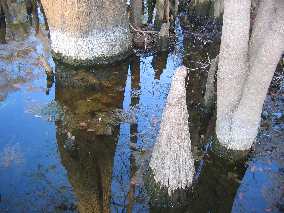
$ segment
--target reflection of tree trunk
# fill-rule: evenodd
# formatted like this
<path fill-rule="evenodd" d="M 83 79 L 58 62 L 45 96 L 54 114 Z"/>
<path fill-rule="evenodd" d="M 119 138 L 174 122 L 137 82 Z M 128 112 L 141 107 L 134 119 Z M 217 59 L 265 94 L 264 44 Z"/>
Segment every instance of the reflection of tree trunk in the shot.
<path fill-rule="evenodd" d="M 133 60 L 131 64 L 131 73 L 132 77 L 131 82 L 132 88 L 132 92 L 135 92 L 135 94 L 132 94 L 131 101 L 131 106 L 134 106 L 138 104 L 139 102 L 139 97 L 136 93 L 140 90 L 140 59 L 141 58 L 134 56 Z"/>
<path fill-rule="evenodd" d="M 164 0 L 164 9 L 163 16 L 163 20 L 168 23 L 169 21 L 169 11 L 170 13 L 169 8 L 169 0 Z"/>
<path fill-rule="evenodd" d="M 47 32 L 48 30 L 48 37 L 50 37 L 49 30 L 48 22 L 46 16 L 44 9 L 42 5 L 41 0 L 38 0 L 38 3 L 42 14 L 44 19 L 45 29 Z"/>
<path fill-rule="evenodd" d="M 0 6 L 1 6 L 6 19 L 7 24 L 8 23 L 11 23 L 12 21 L 12 17 L 10 13 L 8 4 L 7 0 L 1 0 L 0 2 Z"/>
<path fill-rule="evenodd" d="M 134 57 L 131 64 L 131 107 L 136 107 L 137 104 L 139 104 L 139 95 L 136 93 L 139 91 L 140 87 L 140 58 L 138 57 Z M 135 202 L 135 192 L 137 177 L 136 178 L 137 168 L 135 162 L 135 157 L 134 157 L 131 152 L 131 172 L 130 176 L 131 178 L 129 191 L 128 196 L 128 202 L 127 212 L 131 213 L 132 211 L 133 205 Z M 137 141 L 138 137 L 137 138 L 138 130 L 138 125 L 135 121 L 135 123 L 130 124 L 130 141 L 133 146 L 137 145 Z"/>
<path fill-rule="evenodd" d="M 169 22 L 169 0 L 157 0 L 156 2 L 156 6 L 155 6 L 157 11 L 157 15 L 156 20 L 159 26 L 161 22 L 167 22 L 165 23 Z"/>
<path fill-rule="evenodd" d="M 164 51 L 160 53 L 153 56 L 152 65 L 153 69 L 154 67 L 155 75 L 155 79 L 160 80 L 160 77 L 163 72 L 163 71 L 166 67 L 167 63 L 168 53 L 167 51 Z"/>
<path fill-rule="evenodd" d="M 241 180 L 245 172 L 245 165 L 246 159 L 237 159 L 230 160 L 222 158 L 218 155 L 213 152 L 210 152 L 209 156 L 206 157 L 204 161 L 204 167 L 203 167 L 197 182 L 194 186 L 194 189 L 188 199 L 188 203 L 187 212 L 231 212 L 232 205 Z"/>
<path fill-rule="evenodd" d="M 81 131 L 77 134 L 74 135 L 76 139 L 75 140 L 72 148 L 67 148 L 70 142 L 66 135 L 62 134 L 64 130 L 64 126 L 57 125 L 57 139 L 62 162 L 68 172 L 68 176 L 75 193 L 78 199 L 78 210 L 83 213 L 99 213 L 110 212 L 109 204 L 110 204 L 111 179 L 112 175 L 112 166 L 115 147 L 115 139 L 111 137 L 98 137 L 90 133 L 85 133 Z"/>
<path fill-rule="evenodd" d="M 158 0 L 156 1 L 156 5 L 155 8 L 156 6 L 157 17 L 156 19 L 161 22 L 163 20 L 164 14 L 164 0 Z"/>
<path fill-rule="evenodd" d="M 214 3 L 214 17 L 215 17 L 217 18 L 222 16 L 224 9 L 224 0 L 215 0 Z"/>
<path fill-rule="evenodd" d="M 124 64 L 117 66 L 104 67 L 103 69 L 96 68 L 96 72 L 57 64 L 56 77 L 56 90 L 55 95 L 56 102 L 62 107 L 64 115 L 61 121 L 57 123 L 57 140 L 62 161 L 67 171 L 70 182 L 78 199 L 78 210 L 81 212 L 91 213 L 110 212 L 110 204 L 113 164 L 118 134 L 117 126 L 110 123 L 114 122 L 112 115 L 113 110 L 122 108 L 123 94 L 123 90 L 127 73 L 128 65 Z M 107 130 L 111 127 L 111 131 Z"/>
<path fill-rule="evenodd" d="M 32 10 L 33 12 L 32 0 L 27 0 L 25 1 L 26 5 L 26 9 L 29 23 L 32 25 Z"/>
<path fill-rule="evenodd" d="M 203 143 L 200 143 L 200 136 L 205 133 L 204 132 L 205 128 L 206 129 L 208 124 L 208 120 L 204 118 L 205 113 L 201 110 L 201 106 L 203 106 L 203 91 L 204 91 L 206 75 L 197 71 L 198 72 L 194 71 L 189 73 L 188 78 L 187 84 L 188 84 L 186 89 L 187 91 L 187 105 L 189 117 L 189 128 L 191 140 L 193 147 L 201 147 Z"/>
<path fill-rule="evenodd" d="M 238 149 L 242 150 L 250 148 L 256 136 L 260 120 L 260 116 L 264 99 L 278 62 L 284 48 L 284 33 L 283 29 L 284 23 L 284 2 L 281 0 L 275 0 L 271 2 L 261 1 L 256 20 L 256 24 L 253 28 L 253 34 L 251 38 L 250 47 L 248 46 L 249 42 L 250 6 L 250 0 L 243 1 L 242 3 L 230 0 L 225 2 L 225 7 L 223 21 L 222 39 L 220 53 L 220 57 L 217 76 L 218 77 L 217 90 L 217 127 L 216 132 L 221 144 L 231 149 Z M 275 9 L 270 9 L 272 3 Z"/>
<path fill-rule="evenodd" d="M 152 23 L 153 19 L 153 14 L 156 2 L 156 0 L 147 0 L 148 19 L 148 23 Z"/>
<path fill-rule="evenodd" d="M 37 0 L 32 0 L 32 10 L 33 20 L 35 28 L 36 33 L 40 32 L 39 31 L 39 24 L 38 9 Z"/>
<path fill-rule="evenodd" d="M 6 38 L 5 40 L 6 34 L 6 20 L 4 10 L 1 4 L 0 6 L 0 42 L 1 44 L 5 44 L 6 42 Z"/>
<path fill-rule="evenodd" d="M 192 36 L 186 35 L 184 36 L 183 43 L 185 53 L 184 54 L 186 57 L 183 58 L 183 62 L 189 69 L 187 84 L 186 91 L 187 89 L 187 105 L 189 117 L 189 128 L 193 150 L 194 152 L 196 147 L 198 152 L 202 146 L 204 141 L 206 144 L 208 138 L 203 137 L 206 133 L 208 126 L 209 117 L 213 115 L 211 110 L 204 114 L 204 97 L 211 98 L 209 87 L 214 91 L 214 73 L 208 70 L 209 66 L 208 61 L 208 57 L 212 58 L 216 56 L 217 46 L 217 42 L 212 43 L 212 45 L 207 46 L 203 46 L 203 44 L 195 42 L 196 38 Z M 203 26 L 203 23 L 195 23 L 191 26 L 190 30 L 194 32 L 199 32 L 199 26 Z"/>

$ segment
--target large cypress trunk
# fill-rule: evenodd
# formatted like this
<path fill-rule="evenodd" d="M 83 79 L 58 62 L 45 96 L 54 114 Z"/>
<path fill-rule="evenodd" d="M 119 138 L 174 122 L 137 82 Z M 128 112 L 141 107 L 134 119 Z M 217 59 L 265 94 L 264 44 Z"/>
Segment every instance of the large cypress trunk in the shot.
<path fill-rule="evenodd" d="M 225 8 L 223 20 L 223 25 L 222 38 L 217 76 L 217 118 L 216 133 L 221 144 L 230 149 L 239 150 L 245 150 L 251 147 L 257 135 L 261 117 L 262 107 L 271 81 L 275 70 L 284 49 L 284 0 L 274 0 L 270 1 L 260 0 L 257 15 L 253 29 L 251 38 L 249 40 L 250 0 L 229 0 L 225 2 Z"/>
<path fill-rule="evenodd" d="M 241 149 L 249 149 L 257 136 L 259 124 L 260 124 L 262 108 L 272 78 L 284 49 L 284 2 L 281 0 L 276 0 L 276 8 L 270 13 L 270 17 L 263 13 L 268 18 L 272 18 L 273 21 L 263 37 L 260 42 L 260 45 L 255 49 L 253 54 L 250 58 L 250 72 L 243 86 L 242 97 L 238 106 L 233 115 L 231 128 L 233 141 L 238 144 L 232 146 Z M 265 26 L 266 22 L 264 18 L 258 18 L 263 20 L 263 24 L 260 26 Z"/>
<path fill-rule="evenodd" d="M 250 17 L 250 12 L 251 0 L 228 0 L 224 2 L 224 8 L 223 23 L 221 43 L 217 76 L 217 115 L 216 132 L 219 139 L 222 144 L 227 146 L 229 144 L 233 142 L 231 136 L 231 125 L 232 115 L 238 104 L 241 97 L 242 86 L 248 72 L 248 56 L 247 58 L 248 51 L 249 35 Z"/>
<path fill-rule="evenodd" d="M 129 23 L 126 8 L 126 2 L 117 0 L 111 1 L 104 0 L 100 1 L 96 0 L 42 0 L 42 4 L 46 14 L 50 30 L 51 46 L 54 53 L 66 62 L 73 64 L 106 64 L 121 59 L 126 56 L 131 46 L 131 35 L 129 29 Z"/>

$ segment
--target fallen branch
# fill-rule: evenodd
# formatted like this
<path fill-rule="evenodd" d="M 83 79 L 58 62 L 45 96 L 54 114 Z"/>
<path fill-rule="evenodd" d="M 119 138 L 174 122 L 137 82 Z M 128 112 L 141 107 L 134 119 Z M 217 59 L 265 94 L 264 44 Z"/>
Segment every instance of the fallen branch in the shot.
<path fill-rule="evenodd" d="M 129 24 L 130 27 L 133 31 L 141 33 L 144 35 L 147 33 L 156 34 L 160 33 L 158 32 L 160 31 L 146 31 L 140 30 L 134 27 L 133 25 Z"/>

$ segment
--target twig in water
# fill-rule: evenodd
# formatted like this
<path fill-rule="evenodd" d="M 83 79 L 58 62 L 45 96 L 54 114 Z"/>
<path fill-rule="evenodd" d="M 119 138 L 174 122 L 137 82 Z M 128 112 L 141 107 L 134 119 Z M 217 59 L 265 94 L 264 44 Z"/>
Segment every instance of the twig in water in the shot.
<path fill-rule="evenodd" d="M 160 32 L 158 31 L 146 31 L 140 30 L 136 28 L 130 24 L 128 25 L 132 28 L 131 29 L 137 32 L 139 32 L 143 34 L 144 35 L 146 33 L 158 34 Z"/>

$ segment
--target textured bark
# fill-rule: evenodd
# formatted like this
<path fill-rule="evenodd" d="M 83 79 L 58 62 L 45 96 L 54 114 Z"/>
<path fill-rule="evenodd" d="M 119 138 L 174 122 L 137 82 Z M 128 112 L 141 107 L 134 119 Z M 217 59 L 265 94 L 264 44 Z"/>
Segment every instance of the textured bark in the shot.
<path fill-rule="evenodd" d="M 161 21 L 163 20 L 164 12 L 164 0 L 158 0 L 156 1 L 156 5 L 155 7 L 157 12 L 157 16 L 156 20 L 157 18 L 160 22 Z"/>
<path fill-rule="evenodd" d="M 242 37 L 238 37 L 236 34 L 229 39 L 226 35 L 228 25 L 233 22 L 233 17 L 225 16 L 229 12 L 233 12 L 228 9 L 230 6 L 225 2 L 224 22 L 219 67 L 218 73 L 217 112 L 217 124 L 216 133 L 221 144 L 230 149 L 239 150 L 245 150 L 251 147 L 257 135 L 264 100 L 275 70 L 284 49 L 284 1 L 280 0 L 267 1 L 260 1 L 260 5 L 258 11 L 250 42 L 250 48 L 245 52 L 244 45 L 244 41 Z M 229 40 L 236 47 L 227 52 L 224 47 Z M 242 7 L 244 3 L 239 1 L 235 0 L 236 6 Z M 239 25 L 234 28 L 232 27 L 233 34 L 238 31 Z M 241 58 L 228 57 L 228 55 L 236 55 L 240 54 Z M 233 65 L 240 63 L 238 68 Z M 243 22 L 241 28 L 245 27 Z M 250 29 L 246 29 L 248 34 Z M 249 70 L 247 63 L 249 60 Z"/>
<path fill-rule="evenodd" d="M 210 69 L 209 69 L 207 78 L 206 87 L 204 98 L 204 102 L 206 107 L 209 108 L 213 105 L 215 93 L 215 75 L 217 71 L 218 67 L 218 56 L 211 61 Z"/>
<path fill-rule="evenodd" d="M 142 0 L 131 0 L 131 20 L 130 20 L 132 25 L 139 28 L 141 26 L 142 20 L 142 4 L 143 4 Z"/>
<path fill-rule="evenodd" d="M 269 31 L 274 20 L 273 19 L 273 15 L 275 7 L 275 0 L 268 1 L 264 0 L 260 0 L 258 9 L 257 10 L 257 14 L 253 28 L 252 34 L 250 40 L 250 48 L 249 50 L 250 64 L 252 64 L 256 57 L 257 51 L 260 46 L 261 48 L 261 45 L 265 37 Z"/>
<path fill-rule="evenodd" d="M 44 9 L 42 5 L 41 0 L 38 0 L 38 3 L 42 14 L 44 19 L 45 29 L 46 30 L 49 32 L 49 28 L 48 23 Z M 48 36 L 50 36 L 49 34 Z"/>
<path fill-rule="evenodd" d="M 262 109 L 265 98 L 276 67 L 283 52 L 284 48 L 284 2 L 281 0 L 276 0 L 276 11 L 271 15 L 274 21 L 259 44 L 259 48 L 258 49 L 253 57 L 255 58 L 252 62 L 249 76 L 245 83 L 242 98 L 238 107 L 233 116 L 232 125 L 232 141 L 228 146 L 234 149 L 249 149 L 253 143 L 258 131 L 258 129 L 260 122 Z M 264 26 L 266 23 L 265 18 L 263 24 Z"/>
<path fill-rule="evenodd" d="M 223 17 L 222 40 L 220 49 L 217 79 L 217 116 L 216 131 L 218 138 L 222 144 L 227 144 L 231 139 L 230 132 L 231 120 L 233 111 L 235 110 L 241 98 L 242 86 L 248 71 L 248 49 L 249 37 L 250 15 L 251 0 L 228 0 L 224 2 L 224 13 Z"/>
<path fill-rule="evenodd" d="M 199 16 L 204 16 L 219 17 L 223 13 L 224 5 L 224 0 L 194 0 L 190 1 L 190 12 L 195 14 Z"/>
<path fill-rule="evenodd" d="M 223 15 L 224 9 L 224 0 L 215 0 L 214 3 L 214 17 L 221 17 L 222 13 Z"/>
<path fill-rule="evenodd" d="M 42 4 L 46 14 L 50 30 L 51 44 L 53 51 L 60 54 L 68 62 L 76 61 L 78 63 L 82 62 L 85 63 L 99 63 L 99 64 L 111 62 L 116 59 L 122 58 L 129 49 L 131 45 L 131 38 L 129 28 L 129 23 L 126 8 L 126 2 L 118 0 L 112 1 L 105 0 L 101 1 L 95 0 L 87 1 L 89 0 L 59 0 L 41 0 Z"/>
<path fill-rule="evenodd" d="M 188 121 L 188 113 L 186 103 L 186 96 L 185 79 L 187 75 L 187 71 L 186 67 L 181 67 L 177 69 L 172 81 L 172 83 L 163 114 L 159 134 L 152 155 L 150 166 L 153 172 L 154 176 L 156 182 L 160 183 L 162 187 L 167 187 L 169 195 L 178 188 L 183 189 L 191 185 L 195 169 L 194 168 L 194 162 L 191 151 L 191 145 Z"/>

